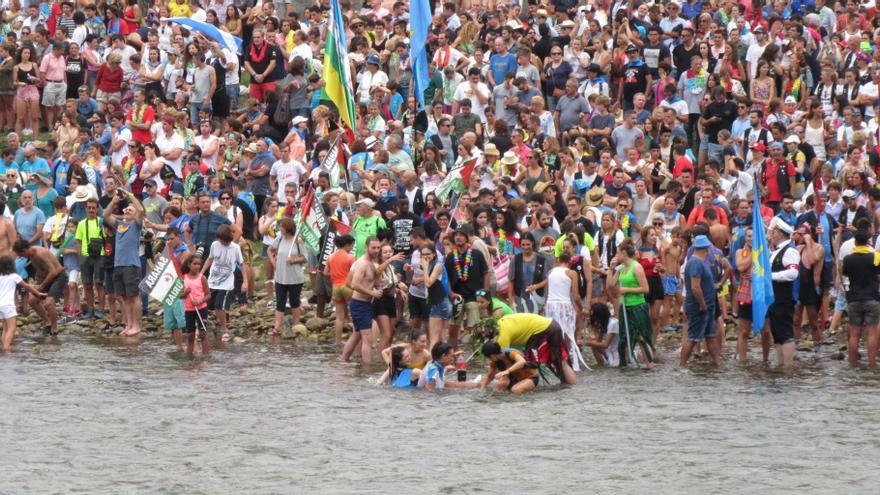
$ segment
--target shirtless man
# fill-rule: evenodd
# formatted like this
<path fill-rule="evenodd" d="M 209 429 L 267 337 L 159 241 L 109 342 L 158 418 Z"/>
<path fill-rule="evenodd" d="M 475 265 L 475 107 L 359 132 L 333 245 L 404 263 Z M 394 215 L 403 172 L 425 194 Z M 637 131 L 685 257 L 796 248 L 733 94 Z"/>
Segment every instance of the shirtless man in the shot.
<path fill-rule="evenodd" d="M 17 238 L 17 234 L 12 220 L 0 216 L 0 256 L 8 255 L 13 256 L 12 248 Z M 2 215 L 2 208 L 0 208 L 0 215 Z"/>
<path fill-rule="evenodd" d="M 371 350 L 375 340 L 372 334 L 373 317 L 372 310 L 372 299 L 382 297 L 382 291 L 375 288 L 376 270 L 376 263 L 379 258 L 381 246 L 380 242 L 376 237 L 372 236 L 365 241 L 365 254 L 355 261 L 352 267 L 347 285 L 352 288 L 353 292 L 349 307 L 354 329 L 352 334 L 344 346 L 342 360 L 347 363 L 357 344 L 361 346 L 362 363 L 371 363 Z"/>
<path fill-rule="evenodd" d="M 31 245 L 27 240 L 19 239 L 12 245 L 16 256 L 29 258 L 29 262 L 35 270 L 37 283 L 35 287 L 39 292 L 48 294 L 42 300 L 34 294 L 29 295 L 29 302 L 46 324 L 43 329 L 45 335 L 57 335 L 58 317 L 55 305 L 56 301 L 62 299 L 68 280 L 67 275 L 57 257 L 45 248 Z"/>
<path fill-rule="evenodd" d="M 724 252 L 727 256 L 730 237 L 729 228 L 719 222 L 717 214 L 714 210 L 707 210 L 704 217 L 709 227 L 709 237 L 713 245 Z"/>
<path fill-rule="evenodd" d="M 680 278 L 680 270 L 684 253 L 684 247 L 682 239 L 682 231 L 680 227 L 674 227 L 671 231 L 670 240 L 661 244 L 660 255 L 665 271 L 663 280 L 664 298 L 661 328 L 680 325 L 680 315 L 677 308 L 683 307 L 682 285 Z"/>

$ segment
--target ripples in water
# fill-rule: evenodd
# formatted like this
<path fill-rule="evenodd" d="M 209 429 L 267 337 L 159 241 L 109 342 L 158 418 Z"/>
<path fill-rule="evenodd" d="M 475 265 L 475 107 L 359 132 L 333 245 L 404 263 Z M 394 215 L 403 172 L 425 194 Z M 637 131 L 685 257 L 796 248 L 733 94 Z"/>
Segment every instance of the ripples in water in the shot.
<path fill-rule="evenodd" d="M 0 443 L 3 454 L 0 493 L 346 493 L 350 492 L 389 493 L 622 492 L 744 493 L 751 492 L 865 493 L 877 491 L 876 461 L 880 445 L 871 433 L 880 418 L 880 374 L 836 361 L 805 357 L 792 372 L 726 360 L 720 370 L 700 365 L 680 370 L 668 350 L 657 370 L 600 370 L 581 374 L 577 387 L 544 386 L 527 396 L 475 391 L 449 391 L 437 394 L 375 386 L 381 368 L 339 363 L 333 347 L 250 343 L 213 348 L 210 358 L 190 360 L 155 338 L 136 345 L 121 340 L 66 336 L 48 340 L 20 339 L 15 354 L 0 356 Z"/>

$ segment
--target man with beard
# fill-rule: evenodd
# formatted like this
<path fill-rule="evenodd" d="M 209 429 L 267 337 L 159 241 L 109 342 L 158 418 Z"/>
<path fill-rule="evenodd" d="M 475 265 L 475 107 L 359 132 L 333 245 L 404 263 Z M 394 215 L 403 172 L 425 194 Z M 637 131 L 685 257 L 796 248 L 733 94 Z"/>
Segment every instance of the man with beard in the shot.
<path fill-rule="evenodd" d="M 487 261 L 479 250 L 473 248 L 469 241 L 469 233 L 466 229 L 458 228 L 453 235 L 453 241 L 454 245 L 452 251 L 446 255 L 445 265 L 448 276 L 451 295 L 454 305 L 464 304 L 463 312 L 459 313 L 455 311 L 449 328 L 449 343 L 457 349 L 459 332 L 461 328 L 470 329 L 476 324 L 480 317 L 480 310 L 479 305 L 476 301 L 476 291 L 489 289 L 490 268 Z"/>

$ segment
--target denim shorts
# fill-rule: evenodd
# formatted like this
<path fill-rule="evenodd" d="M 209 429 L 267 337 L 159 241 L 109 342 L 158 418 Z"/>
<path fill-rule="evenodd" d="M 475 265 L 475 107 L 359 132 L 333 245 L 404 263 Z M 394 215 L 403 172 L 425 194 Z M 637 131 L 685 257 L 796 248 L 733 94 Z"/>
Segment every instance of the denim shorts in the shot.
<path fill-rule="evenodd" d="M 699 342 L 705 339 L 716 335 L 715 311 L 715 305 L 713 304 L 708 306 L 707 311 L 702 311 L 697 307 L 685 306 L 685 314 L 688 322 L 687 337 L 690 342 Z"/>
<path fill-rule="evenodd" d="M 849 324 L 855 326 L 872 326 L 877 324 L 880 319 L 880 302 L 872 300 L 870 301 L 855 301 L 849 303 L 848 308 Z"/>
<path fill-rule="evenodd" d="M 432 304 L 430 306 L 430 311 L 429 315 L 433 318 L 438 318 L 448 320 L 452 317 L 452 305 L 448 298 L 444 298 L 441 302 Z"/>

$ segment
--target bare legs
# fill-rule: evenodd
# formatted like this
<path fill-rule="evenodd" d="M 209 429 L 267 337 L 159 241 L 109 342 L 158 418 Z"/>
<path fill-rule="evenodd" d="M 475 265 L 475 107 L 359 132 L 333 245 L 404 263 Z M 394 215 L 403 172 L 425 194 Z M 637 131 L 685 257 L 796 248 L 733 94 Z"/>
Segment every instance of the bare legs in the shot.
<path fill-rule="evenodd" d="M 12 317 L 4 320 L 4 330 L 2 336 L 2 346 L 3 350 L 7 351 L 11 349 L 13 339 L 15 335 L 16 331 L 16 317 Z"/>
<path fill-rule="evenodd" d="M 362 363 L 366 364 L 371 362 L 371 355 L 373 339 L 372 329 L 365 329 L 367 330 L 354 331 L 346 343 L 343 350 L 342 359 L 344 362 L 348 362 L 352 353 L 359 344 L 361 348 Z"/>

